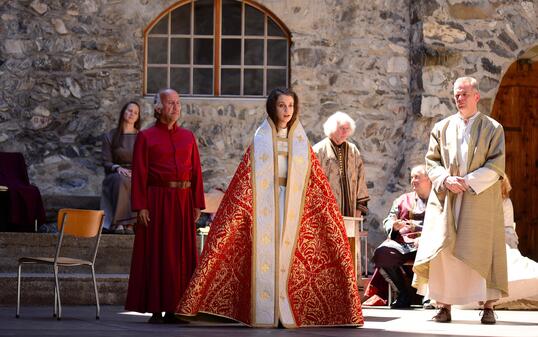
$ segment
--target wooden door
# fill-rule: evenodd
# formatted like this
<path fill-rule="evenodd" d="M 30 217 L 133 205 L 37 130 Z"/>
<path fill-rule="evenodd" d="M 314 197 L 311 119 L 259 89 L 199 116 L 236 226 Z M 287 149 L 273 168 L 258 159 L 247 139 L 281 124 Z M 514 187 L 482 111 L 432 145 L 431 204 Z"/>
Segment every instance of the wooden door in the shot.
<path fill-rule="evenodd" d="M 509 69 L 504 76 L 495 100 L 491 116 L 502 124 L 505 132 L 506 148 L 506 170 L 512 185 L 511 197 L 514 207 L 514 216 L 516 224 L 516 228 L 519 238 L 519 248 L 523 255 L 538 261 L 538 63 L 530 64 L 521 64 L 516 62 Z"/>

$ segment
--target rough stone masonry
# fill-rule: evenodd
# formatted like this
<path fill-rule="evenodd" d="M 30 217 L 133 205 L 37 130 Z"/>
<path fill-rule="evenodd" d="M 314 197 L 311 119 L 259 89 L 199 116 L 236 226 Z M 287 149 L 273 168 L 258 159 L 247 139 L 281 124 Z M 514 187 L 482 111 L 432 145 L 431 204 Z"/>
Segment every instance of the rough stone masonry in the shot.
<path fill-rule="evenodd" d="M 395 197 L 409 188 L 409 168 L 422 162 L 428 141 L 428 133 L 433 123 L 455 111 L 451 98 L 451 85 L 455 78 L 466 74 L 478 78 L 483 97 L 480 109 L 488 114 L 503 73 L 521 54 L 538 43 L 538 1 L 480 0 L 382 0 L 362 1 L 340 0 L 259 0 L 262 4 L 284 22 L 292 33 L 291 62 L 291 83 L 299 93 L 302 107 L 301 118 L 312 144 L 322 139 L 322 122 L 337 109 L 348 113 L 357 121 L 357 130 L 352 139 L 358 146 L 365 160 L 367 179 L 372 199 L 366 225 L 370 231 L 370 250 L 385 238 L 380 225 Z M 100 163 L 100 134 L 115 126 L 119 108 L 129 99 L 142 99 L 145 126 L 152 122 L 150 99 L 141 97 L 144 65 L 143 31 L 148 24 L 175 1 L 124 0 L 120 1 L 88 0 L 0 0 L 0 151 L 21 151 L 27 160 L 31 181 L 39 187 L 44 195 L 99 196 L 103 172 Z M 206 191 L 214 187 L 226 187 L 257 126 L 264 117 L 264 99 L 186 98 L 182 101 L 183 113 L 182 124 L 196 133 L 201 153 Z"/>

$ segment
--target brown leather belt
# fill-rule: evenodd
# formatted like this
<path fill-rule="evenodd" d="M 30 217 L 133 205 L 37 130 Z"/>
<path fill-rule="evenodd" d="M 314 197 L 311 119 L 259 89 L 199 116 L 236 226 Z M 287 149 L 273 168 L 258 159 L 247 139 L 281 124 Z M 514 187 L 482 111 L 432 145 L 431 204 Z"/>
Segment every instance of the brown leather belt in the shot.
<path fill-rule="evenodd" d="M 189 181 L 172 181 L 164 182 L 160 181 L 162 182 L 153 182 L 148 185 L 152 186 L 165 187 L 173 188 L 186 189 L 191 187 L 191 182 Z"/>
<path fill-rule="evenodd" d="M 278 180 L 279 185 L 282 186 L 286 187 L 287 183 L 287 178 L 283 178 L 279 177 Z"/>

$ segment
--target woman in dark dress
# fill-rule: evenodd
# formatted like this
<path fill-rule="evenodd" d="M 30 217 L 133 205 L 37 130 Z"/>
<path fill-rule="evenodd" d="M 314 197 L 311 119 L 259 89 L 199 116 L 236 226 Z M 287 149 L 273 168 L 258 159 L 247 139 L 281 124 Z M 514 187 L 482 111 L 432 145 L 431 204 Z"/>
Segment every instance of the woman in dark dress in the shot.
<path fill-rule="evenodd" d="M 106 176 L 103 182 L 102 188 L 101 207 L 105 212 L 105 220 L 104 227 L 111 232 L 121 234 L 134 234 L 133 229 L 133 225 L 136 221 L 136 214 L 131 211 L 131 166 L 134 143 L 138 132 L 140 129 L 140 107 L 137 102 L 131 101 L 124 105 L 120 112 L 117 128 L 113 129 L 109 132 L 103 135 L 102 152 L 103 159 L 102 160 Z"/>

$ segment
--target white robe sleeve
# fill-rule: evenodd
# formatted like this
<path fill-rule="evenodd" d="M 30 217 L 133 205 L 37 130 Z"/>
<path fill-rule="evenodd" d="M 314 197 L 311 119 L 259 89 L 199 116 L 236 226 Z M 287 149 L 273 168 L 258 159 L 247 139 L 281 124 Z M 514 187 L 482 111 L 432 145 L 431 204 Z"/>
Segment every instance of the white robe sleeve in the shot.
<path fill-rule="evenodd" d="M 432 181 L 432 185 L 435 191 L 441 191 L 445 190 L 444 183 L 445 179 L 450 175 L 447 170 L 447 169 L 441 166 L 437 166 L 429 170 L 428 175 L 431 181 Z"/>
<path fill-rule="evenodd" d="M 484 167 L 480 167 L 464 176 L 465 181 L 472 189 L 476 194 L 479 194 L 487 189 L 493 185 L 499 178 L 498 173 L 488 168 Z"/>

